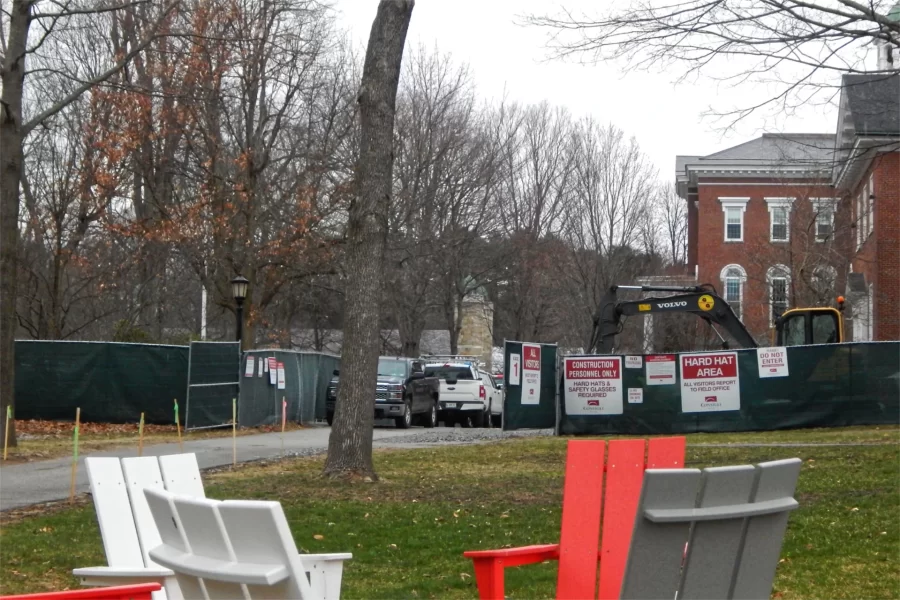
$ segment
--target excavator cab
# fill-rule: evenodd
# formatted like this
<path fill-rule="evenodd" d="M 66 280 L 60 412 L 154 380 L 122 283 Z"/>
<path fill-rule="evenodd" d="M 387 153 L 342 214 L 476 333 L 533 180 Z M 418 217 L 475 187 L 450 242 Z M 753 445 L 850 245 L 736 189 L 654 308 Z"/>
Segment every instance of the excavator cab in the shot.
<path fill-rule="evenodd" d="M 829 307 L 817 307 L 815 308 L 797 308 L 788 310 L 776 319 L 776 346 L 788 346 L 841 343 L 845 341 L 843 317 L 840 309 Z M 838 298 L 839 306 L 843 307 L 843 298 Z"/>

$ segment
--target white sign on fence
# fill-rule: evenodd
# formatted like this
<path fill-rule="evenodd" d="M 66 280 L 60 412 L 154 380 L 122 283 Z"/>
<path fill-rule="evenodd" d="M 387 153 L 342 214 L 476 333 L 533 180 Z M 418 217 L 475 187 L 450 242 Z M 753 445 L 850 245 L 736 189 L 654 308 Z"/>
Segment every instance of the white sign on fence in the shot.
<path fill-rule="evenodd" d="M 564 398 L 567 415 L 611 415 L 623 413 L 622 366 L 620 357 L 575 357 L 564 359 Z"/>
<path fill-rule="evenodd" d="M 251 377 L 254 375 L 255 367 L 255 356 L 248 356 L 247 358 L 245 372 L 245 377 Z"/>
<path fill-rule="evenodd" d="M 652 355 L 646 357 L 646 385 L 674 385 L 676 382 L 676 376 L 675 355 L 669 354 L 663 355 Z"/>
<path fill-rule="evenodd" d="M 530 344 L 522 344 L 522 350 L 524 358 L 522 369 L 522 379 L 523 377 L 521 400 L 521 405 L 537 405 L 540 401 L 541 375 L 541 349 L 540 345 Z"/>
<path fill-rule="evenodd" d="M 286 385 L 284 362 L 277 362 L 277 389 L 285 389 Z"/>
<path fill-rule="evenodd" d="M 521 377 L 521 354 L 510 354 L 510 370 L 508 374 L 508 385 L 512 386 L 516 386 L 520 385 Z"/>
<path fill-rule="evenodd" d="M 737 354 L 733 352 L 716 352 L 718 353 L 689 354 L 680 356 L 682 411 L 686 413 L 740 410 L 740 395 Z"/>
<path fill-rule="evenodd" d="M 268 370 L 269 374 L 269 383 L 274 386 L 277 382 L 277 361 L 275 357 L 269 357 L 267 361 Z"/>
<path fill-rule="evenodd" d="M 643 388 L 628 388 L 628 404 L 638 404 L 643 403 Z"/>
<path fill-rule="evenodd" d="M 629 355 L 625 357 L 625 368 L 642 368 L 642 356 L 636 355 Z"/>
<path fill-rule="evenodd" d="M 787 352 L 786 347 L 771 347 L 769 348 L 758 348 L 757 353 L 758 369 L 760 378 L 785 377 L 789 375 Z"/>

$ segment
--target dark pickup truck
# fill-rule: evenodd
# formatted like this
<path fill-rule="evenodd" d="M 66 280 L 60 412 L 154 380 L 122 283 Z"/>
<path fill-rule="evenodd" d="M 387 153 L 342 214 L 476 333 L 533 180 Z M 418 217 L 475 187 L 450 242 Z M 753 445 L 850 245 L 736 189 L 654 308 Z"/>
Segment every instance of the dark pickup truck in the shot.
<path fill-rule="evenodd" d="M 380 357 L 378 364 L 378 376 L 375 389 L 374 409 L 376 419 L 392 418 L 399 428 L 408 428 L 418 420 L 427 428 L 436 427 L 440 384 L 440 380 L 435 377 L 426 377 L 423 371 L 424 361 L 410 358 Z M 339 372 L 335 370 L 334 377 L 329 384 L 326 394 L 326 416 L 329 426 L 333 423 L 339 383 Z"/>

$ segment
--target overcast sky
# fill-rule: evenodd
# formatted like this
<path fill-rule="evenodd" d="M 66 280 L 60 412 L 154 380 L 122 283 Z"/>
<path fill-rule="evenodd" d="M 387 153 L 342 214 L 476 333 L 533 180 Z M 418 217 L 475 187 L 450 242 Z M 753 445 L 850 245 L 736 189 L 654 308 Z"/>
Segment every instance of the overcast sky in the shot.
<path fill-rule="evenodd" d="M 584 66 L 558 61 L 546 62 L 545 31 L 514 24 L 515 17 L 522 14 L 552 12 L 557 4 L 548 0 L 416 0 L 406 45 L 423 44 L 453 55 L 457 61 L 468 63 L 481 98 L 499 98 L 506 92 L 508 98 L 529 103 L 546 100 L 553 104 L 567 106 L 575 117 L 591 114 L 601 122 L 611 122 L 635 137 L 666 180 L 674 180 L 675 154 L 709 154 L 757 137 L 764 131 L 833 133 L 836 127 L 836 109 L 832 107 L 810 107 L 778 124 L 760 117 L 747 119 L 738 126 L 737 131 L 725 132 L 712 119 L 701 117 L 712 103 L 719 109 L 737 105 L 746 106 L 748 99 L 765 98 L 765 89 L 757 85 L 733 87 L 706 80 L 675 85 L 677 73 L 621 72 L 619 64 Z M 334 0 L 340 23 L 364 49 L 376 10 L 378 0 Z M 599 2 L 587 0 L 567 0 L 562 4 L 577 11 L 589 12 Z"/>

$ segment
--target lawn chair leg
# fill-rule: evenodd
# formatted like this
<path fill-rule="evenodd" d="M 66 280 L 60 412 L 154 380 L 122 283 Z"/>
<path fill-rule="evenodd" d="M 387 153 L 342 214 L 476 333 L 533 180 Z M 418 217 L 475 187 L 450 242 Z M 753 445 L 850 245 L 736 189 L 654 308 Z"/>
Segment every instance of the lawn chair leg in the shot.
<path fill-rule="evenodd" d="M 502 559 L 473 559 L 476 581 L 480 600 L 504 600 L 504 567 Z"/>

